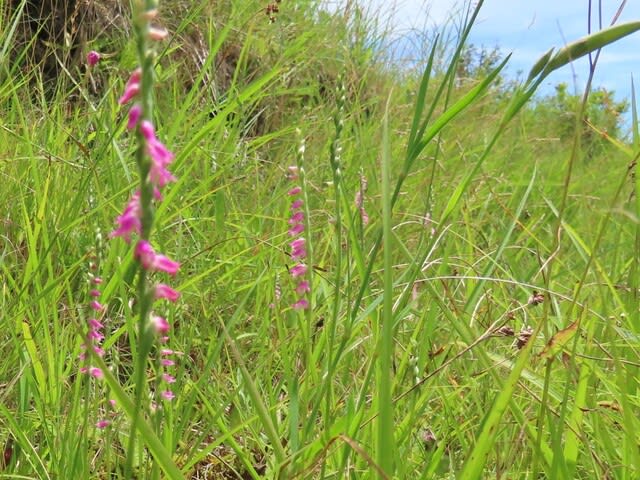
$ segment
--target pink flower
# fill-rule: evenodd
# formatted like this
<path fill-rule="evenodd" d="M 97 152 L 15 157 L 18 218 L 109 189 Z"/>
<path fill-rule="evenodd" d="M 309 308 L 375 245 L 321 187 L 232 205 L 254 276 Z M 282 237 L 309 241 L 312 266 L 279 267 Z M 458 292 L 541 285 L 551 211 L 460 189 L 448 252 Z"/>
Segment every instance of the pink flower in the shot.
<path fill-rule="evenodd" d="M 167 391 L 163 391 L 161 395 L 165 400 L 170 401 L 174 399 L 175 397 L 174 393 L 170 390 L 165 390 Z"/>
<path fill-rule="evenodd" d="M 302 295 L 305 293 L 310 291 L 310 286 L 308 281 L 304 280 L 298 284 L 295 290 L 298 295 Z"/>
<path fill-rule="evenodd" d="M 296 211 L 298 212 L 293 213 L 290 218 L 289 220 L 289 224 L 293 225 L 302 222 L 304 219 L 304 213 L 301 211 Z"/>
<path fill-rule="evenodd" d="M 104 326 L 101 322 L 96 319 L 92 318 L 93 319 L 89 319 L 88 323 L 91 328 L 97 330 L 103 328 Z"/>
<path fill-rule="evenodd" d="M 127 129 L 131 130 L 135 128 L 138 123 L 142 113 L 142 107 L 139 103 L 135 103 L 132 107 L 129 112 L 127 125 Z"/>
<path fill-rule="evenodd" d="M 95 298 L 100 296 L 101 294 L 101 292 L 100 291 L 96 289 L 92 289 L 89 293 L 90 296 Z"/>
<path fill-rule="evenodd" d="M 140 90 L 140 83 L 142 74 L 142 70 L 138 67 L 131 75 L 126 85 L 125 86 L 125 90 L 122 96 L 119 98 L 118 102 L 121 106 L 127 103 L 137 96 Z"/>
<path fill-rule="evenodd" d="M 309 302 L 304 298 L 300 298 L 297 302 L 292 305 L 292 308 L 295 310 L 307 309 L 309 306 Z"/>
<path fill-rule="evenodd" d="M 288 195 L 293 196 L 299 194 L 302 190 L 300 186 L 295 186 L 290 190 L 288 191 Z"/>
<path fill-rule="evenodd" d="M 97 367 L 91 367 L 89 370 L 89 374 L 94 377 L 98 379 L 102 379 L 104 376 L 104 375 L 101 369 Z"/>
<path fill-rule="evenodd" d="M 94 300 L 90 302 L 90 308 L 96 311 L 101 311 L 105 309 L 105 306 L 99 303 L 98 301 Z"/>
<path fill-rule="evenodd" d="M 290 273 L 293 278 L 299 277 L 304 275 L 307 271 L 307 266 L 304 264 L 297 264 L 291 268 Z"/>
<path fill-rule="evenodd" d="M 154 271 L 163 271 L 172 275 L 176 274 L 180 267 L 180 263 L 174 261 L 163 255 L 156 253 L 148 241 L 144 240 L 140 240 L 136 246 L 135 252 L 135 256 L 140 262 L 144 269 Z"/>
<path fill-rule="evenodd" d="M 297 236 L 298 235 L 304 231 L 304 225 L 301 223 L 299 223 L 294 225 L 288 230 L 288 234 L 293 237 Z"/>
<path fill-rule="evenodd" d="M 293 251 L 305 248 L 306 241 L 304 237 L 303 237 L 296 239 L 289 243 Z"/>
<path fill-rule="evenodd" d="M 100 53 L 97 52 L 92 50 L 87 55 L 87 62 L 90 67 L 93 67 L 100 61 L 101 57 Z"/>
<path fill-rule="evenodd" d="M 104 337 L 99 331 L 95 330 L 90 330 L 88 333 L 87 338 L 91 340 L 101 341 L 105 338 Z"/>
<path fill-rule="evenodd" d="M 296 200 L 292 202 L 291 207 L 290 207 L 292 212 L 293 211 L 299 209 L 303 206 L 303 200 L 301 199 L 296 199 Z"/>
<path fill-rule="evenodd" d="M 174 154 L 165 147 L 157 138 L 152 123 L 144 119 L 140 124 L 140 129 L 146 141 L 146 150 L 152 161 L 151 169 L 149 175 L 151 182 L 161 188 L 168 183 L 177 180 L 166 168 L 174 159 Z"/>
<path fill-rule="evenodd" d="M 174 366 L 175 364 L 176 363 L 172 360 L 168 359 L 163 359 L 161 360 L 160 361 L 161 365 L 166 366 Z"/>
<path fill-rule="evenodd" d="M 106 420 L 100 420 L 95 424 L 98 429 L 102 429 L 105 428 L 110 425 L 110 421 Z"/>
<path fill-rule="evenodd" d="M 139 191 L 136 191 L 128 202 L 122 215 L 116 218 L 116 223 L 118 224 L 118 228 L 109 234 L 109 238 L 121 237 L 128 243 L 130 242 L 132 233 L 140 234 L 141 230 L 141 223 L 140 218 L 141 212 L 140 199 L 140 195 Z"/>
<path fill-rule="evenodd" d="M 164 373 L 162 376 L 163 380 L 167 383 L 170 384 L 175 383 L 176 379 L 171 375 L 167 373 Z"/>
<path fill-rule="evenodd" d="M 161 283 L 156 285 L 155 290 L 155 299 L 166 299 L 173 302 L 177 301 L 181 294 L 166 284 Z"/>
<path fill-rule="evenodd" d="M 291 258 L 294 260 L 300 260 L 304 259 L 307 255 L 304 238 L 300 238 L 295 240 L 291 244 L 292 249 Z"/>
<path fill-rule="evenodd" d="M 165 318 L 151 314 L 150 319 L 151 323 L 156 333 L 163 334 L 168 332 L 170 328 L 169 324 Z"/>

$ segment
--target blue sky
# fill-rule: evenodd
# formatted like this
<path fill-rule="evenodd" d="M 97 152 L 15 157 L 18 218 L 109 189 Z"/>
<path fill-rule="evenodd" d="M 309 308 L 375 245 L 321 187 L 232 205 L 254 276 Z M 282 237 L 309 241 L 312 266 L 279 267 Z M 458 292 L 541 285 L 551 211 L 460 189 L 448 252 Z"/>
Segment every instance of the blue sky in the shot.
<path fill-rule="evenodd" d="M 536 60 L 552 46 L 562 46 L 587 34 L 587 24 L 588 0 L 485 0 L 470 38 L 471 43 L 491 48 L 498 46 L 504 54 L 513 53 L 507 72 L 515 76 L 518 71 L 523 71 L 525 76 Z M 413 31 L 423 31 L 433 26 L 442 25 L 451 14 L 459 10 L 466 2 L 458 0 L 360 0 L 361 4 L 380 14 L 381 18 L 388 20 L 394 31 L 394 35 L 406 35 Z M 637 86 L 640 86 L 640 32 L 629 36 L 615 44 L 604 49 L 600 57 L 594 80 L 594 86 L 602 86 L 616 91 L 616 98 L 630 97 L 631 73 Z M 584 59 L 551 75 L 542 89 L 542 93 L 552 93 L 554 84 L 567 81 L 571 88 L 583 89 L 588 73 L 588 62 Z M 618 23 L 633 20 L 640 20 L 640 0 L 628 0 Z M 620 4 L 620 0 L 602 0 L 602 25 L 608 25 Z M 597 29 L 597 11 L 594 11 L 593 30 Z M 597 8 L 598 0 L 592 0 L 592 4 Z"/>

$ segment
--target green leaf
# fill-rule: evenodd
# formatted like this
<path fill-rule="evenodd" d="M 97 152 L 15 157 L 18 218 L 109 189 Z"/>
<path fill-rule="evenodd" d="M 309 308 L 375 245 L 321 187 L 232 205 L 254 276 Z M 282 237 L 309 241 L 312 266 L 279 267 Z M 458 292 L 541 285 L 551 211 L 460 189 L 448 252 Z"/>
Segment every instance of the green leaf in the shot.
<path fill-rule="evenodd" d="M 633 21 L 606 28 L 595 33 L 582 38 L 568 45 L 561 49 L 550 59 L 541 73 L 542 77 L 545 77 L 553 71 L 583 56 L 600 49 L 607 45 L 613 43 L 630 34 L 640 30 L 640 21 Z M 542 59 L 536 63 L 535 68 Z"/>

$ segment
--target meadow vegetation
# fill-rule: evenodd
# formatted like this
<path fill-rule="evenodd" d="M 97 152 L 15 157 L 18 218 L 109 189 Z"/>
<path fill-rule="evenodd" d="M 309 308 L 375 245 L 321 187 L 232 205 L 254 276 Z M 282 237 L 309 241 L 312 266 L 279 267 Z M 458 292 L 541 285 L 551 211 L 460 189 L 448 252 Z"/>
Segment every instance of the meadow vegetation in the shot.
<path fill-rule="evenodd" d="M 528 80 L 511 80 L 500 73 L 509 57 L 466 44 L 476 10 L 461 11 L 458 20 L 425 35 L 425 48 L 407 67 L 394 60 L 387 32 L 353 3 L 332 14 L 311 0 L 161 1 L 158 20 L 170 36 L 156 45 L 153 120 L 160 139 L 176 154 L 171 169 L 177 180 L 164 187 L 155 215 L 152 245 L 182 264 L 172 283 L 181 299 L 164 307 L 170 330 L 169 348 L 175 352 L 173 399 L 154 404 L 161 370 L 153 359 L 143 366 L 149 383 L 140 391 L 135 363 L 141 349 L 136 278 L 141 275 L 132 244 L 110 236 L 126 202 L 138 186 L 135 136 L 128 133 L 126 112 L 118 103 L 130 73 L 140 61 L 129 9 L 116 2 L 52 2 L 69 6 L 63 35 L 49 35 L 45 15 L 34 23 L 29 1 L 4 1 L 0 32 L 0 325 L 0 478 L 344 479 L 530 478 L 633 479 L 640 475 L 640 336 L 640 202 L 636 172 L 640 146 L 633 98 L 623 102 L 601 87 L 574 94 L 563 84 L 550 96 L 533 95 L 547 73 L 640 28 L 636 22 L 557 50 L 534 67 Z M 102 277 L 101 291 L 105 379 L 81 373 L 92 275 Z M 100 52 L 100 61 L 90 68 L 85 61 L 88 51 Z M 621 119 L 631 108 L 631 130 Z"/>

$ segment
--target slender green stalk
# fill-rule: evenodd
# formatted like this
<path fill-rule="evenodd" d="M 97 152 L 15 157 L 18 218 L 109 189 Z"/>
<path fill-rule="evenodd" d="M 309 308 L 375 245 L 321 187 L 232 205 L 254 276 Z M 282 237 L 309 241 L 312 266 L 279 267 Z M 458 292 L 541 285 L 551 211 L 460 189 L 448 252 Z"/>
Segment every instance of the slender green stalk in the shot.
<path fill-rule="evenodd" d="M 387 106 L 383 122 L 383 129 L 381 171 L 383 239 L 383 302 L 382 311 L 379 318 L 377 341 L 378 358 L 377 405 L 379 418 L 378 423 L 377 456 L 378 465 L 391 479 L 394 475 L 396 446 L 395 441 L 394 414 L 392 395 L 393 382 L 394 340 L 393 306 L 394 296 L 393 273 L 393 253 L 394 241 L 392 231 L 391 193 L 390 182 L 391 159 L 389 129 L 389 102 Z"/>

